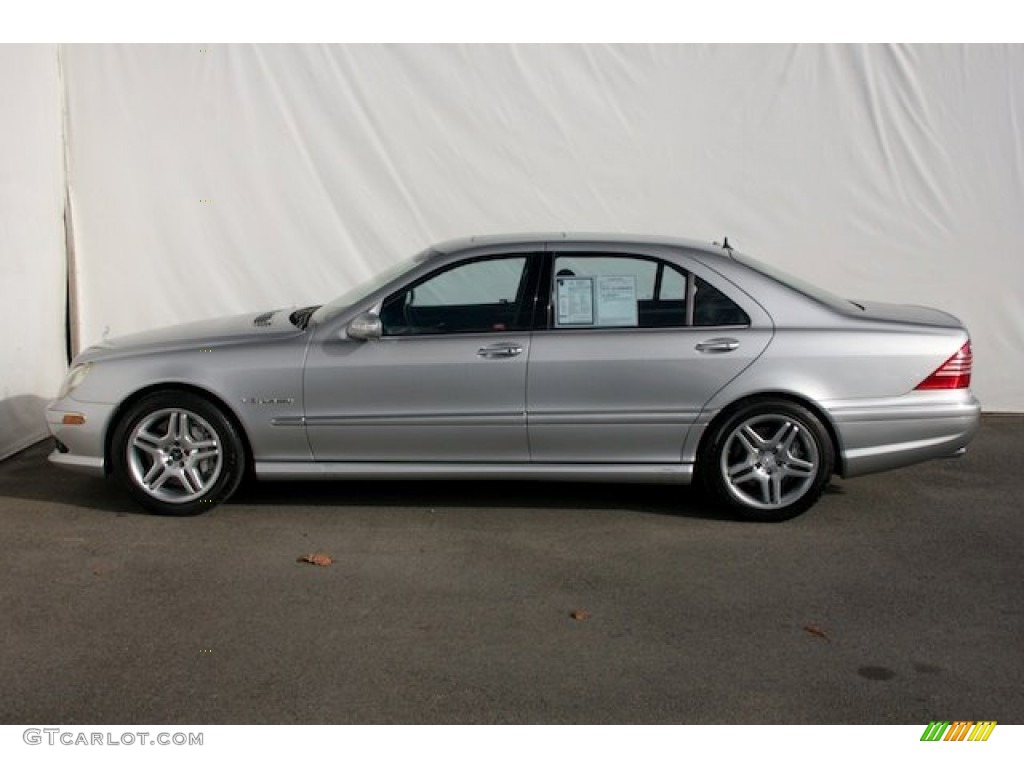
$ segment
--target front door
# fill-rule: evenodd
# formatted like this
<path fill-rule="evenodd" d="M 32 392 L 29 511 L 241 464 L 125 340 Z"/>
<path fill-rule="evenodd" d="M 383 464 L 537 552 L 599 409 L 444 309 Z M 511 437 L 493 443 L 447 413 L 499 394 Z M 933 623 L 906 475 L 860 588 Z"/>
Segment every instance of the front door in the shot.
<path fill-rule="evenodd" d="M 307 432 L 314 457 L 317 461 L 524 462 L 529 458 L 525 418 L 526 371 L 530 348 L 529 314 L 533 303 L 526 300 L 533 272 L 529 254 L 513 254 L 465 261 L 443 267 L 386 298 L 380 309 L 384 335 L 380 340 L 361 341 L 332 338 L 316 339 L 311 347 L 305 374 L 305 411 Z"/>

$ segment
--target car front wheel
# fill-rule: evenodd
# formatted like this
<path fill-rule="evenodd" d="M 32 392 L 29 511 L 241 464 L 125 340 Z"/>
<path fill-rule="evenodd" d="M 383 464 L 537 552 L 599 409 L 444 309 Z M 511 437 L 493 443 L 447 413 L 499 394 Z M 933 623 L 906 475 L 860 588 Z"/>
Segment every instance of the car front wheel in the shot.
<path fill-rule="evenodd" d="M 779 522 L 799 515 L 815 503 L 823 491 L 833 471 L 834 459 L 831 440 L 819 418 L 804 406 L 784 400 L 754 400 L 739 407 L 715 428 L 700 461 L 704 483 L 716 498 L 745 519 L 763 522 Z"/>
<path fill-rule="evenodd" d="M 147 396 L 131 407 L 120 421 L 113 436 L 112 448 L 113 470 L 134 498 L 144 507 L 159 514 L 183 516 L 197 514 L 225 500 L 237 489 L 244 470 L 244 448 L 237 430 L 218 408 L 199 396 L 184 392 L 162 392 Z"/>

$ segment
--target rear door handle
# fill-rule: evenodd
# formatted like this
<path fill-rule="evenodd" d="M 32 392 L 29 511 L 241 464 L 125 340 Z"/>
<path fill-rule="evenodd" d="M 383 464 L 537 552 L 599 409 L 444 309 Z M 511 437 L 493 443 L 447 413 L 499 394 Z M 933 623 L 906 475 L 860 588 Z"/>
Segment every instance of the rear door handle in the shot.
<path fill-rule="evenodd" d="M 490 359 L 499 358 L 509 358 L 517 356 L 522 353 L 523 349 L 521 345 L 514 343 L 505 343 L 503 342 L 490 345 L 480 348 L 477 353 L 478 356 Z"/>
<path fill-rule="evenodd" d="M 717 353 L 733 351 L 739 347 L 739 340 L 727 337 L 717 337 L 700 342 L 696 346 L 696 350 L 700 352 L 708 352 Z"/>

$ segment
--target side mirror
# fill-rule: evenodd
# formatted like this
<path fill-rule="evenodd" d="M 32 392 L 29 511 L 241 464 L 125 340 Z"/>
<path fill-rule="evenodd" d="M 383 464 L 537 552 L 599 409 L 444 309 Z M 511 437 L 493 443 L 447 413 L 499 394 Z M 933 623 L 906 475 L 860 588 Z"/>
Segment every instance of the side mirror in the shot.
<path fill-rule="evenodd" d="M 354 318 L 346 327 L 346 333 L 348 338 L 360 340 L 375 340 L 381 338 L 383 331 L 382 323 L 379 316 L 373 312 L 363 312 Z"/>

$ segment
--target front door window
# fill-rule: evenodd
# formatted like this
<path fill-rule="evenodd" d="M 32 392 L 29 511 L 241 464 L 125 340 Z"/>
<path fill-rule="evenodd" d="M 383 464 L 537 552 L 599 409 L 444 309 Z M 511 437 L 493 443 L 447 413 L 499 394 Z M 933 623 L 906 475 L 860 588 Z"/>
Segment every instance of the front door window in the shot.
<path fill-rule="evenodd" d="M 505 332 L 525 329 L 529 317 L 523 312 L 527 256 L 509 256 L 479 260 L 461 264 L 430 276 L 420 282 L 389 297 L 382 305 L 381 316 L 385 336 L 403 336 L 433 334 Z"/>

